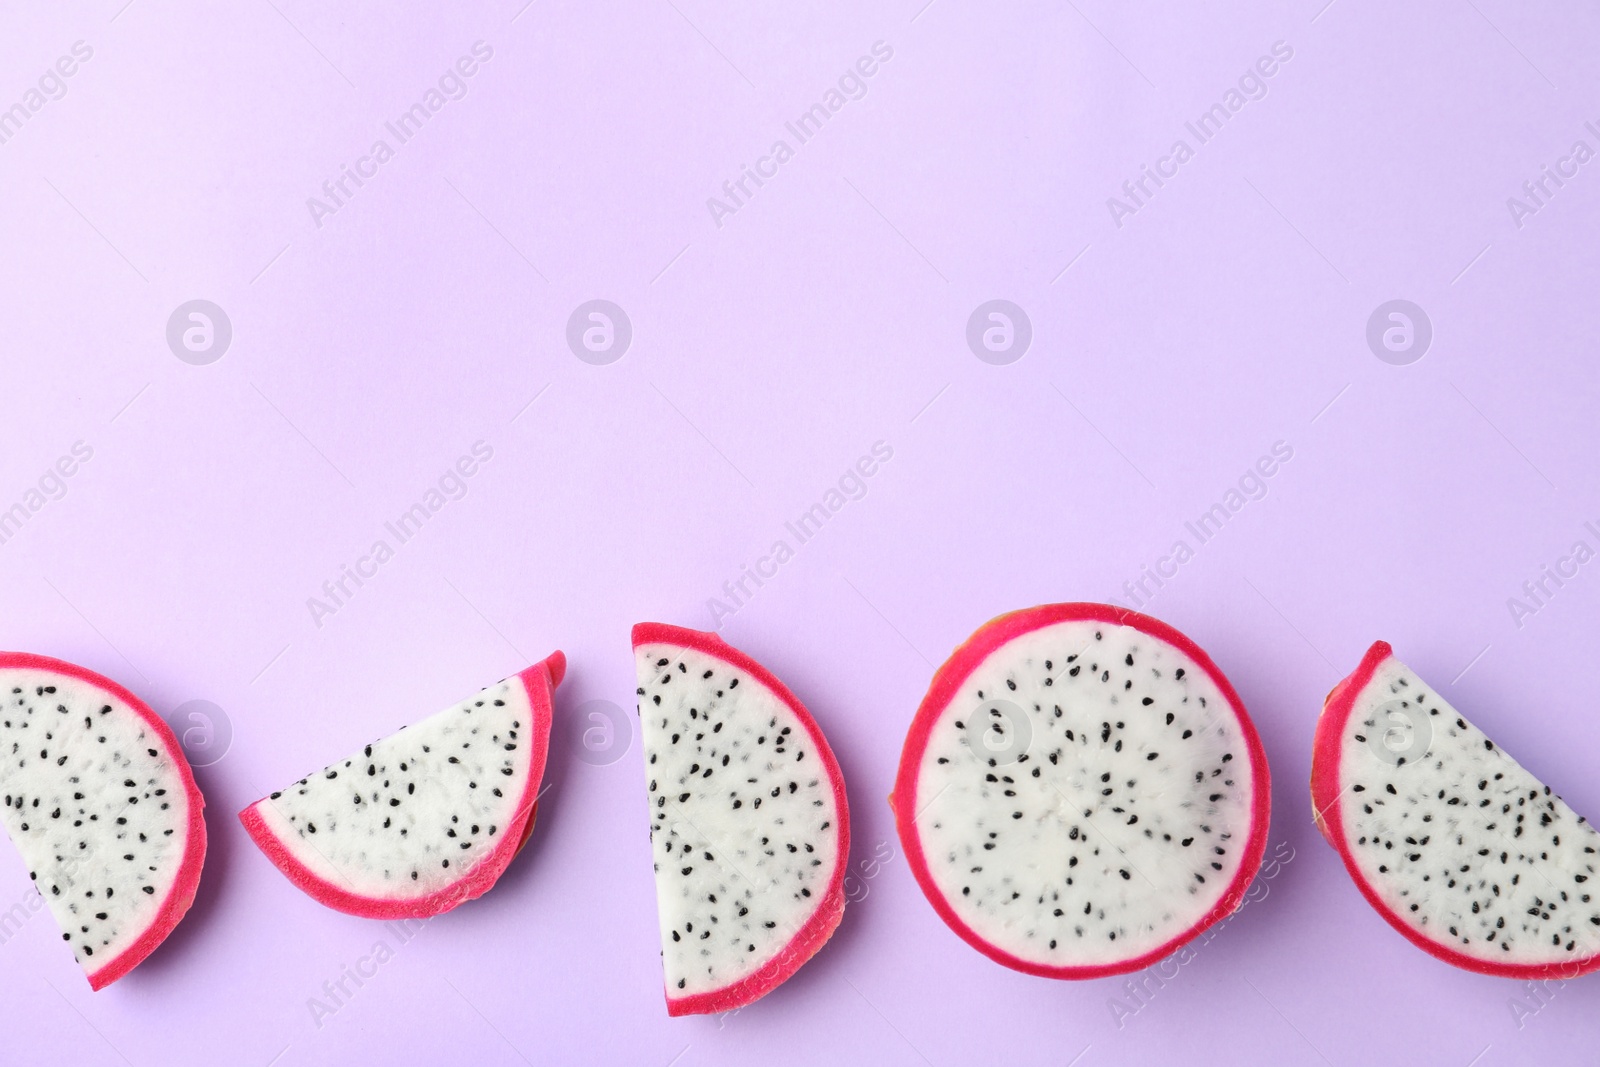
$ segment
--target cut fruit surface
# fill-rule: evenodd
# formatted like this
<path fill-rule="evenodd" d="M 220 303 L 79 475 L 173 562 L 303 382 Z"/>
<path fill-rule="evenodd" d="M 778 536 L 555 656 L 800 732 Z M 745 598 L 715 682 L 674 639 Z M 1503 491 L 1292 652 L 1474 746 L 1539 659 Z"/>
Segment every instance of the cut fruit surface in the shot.
<path fill-rule="evenodd" d="M 498 880 L 531 830 L 551 729 L 553 692 L 565 673 L 565 657 L 558 651 L 544 661 L 410 727 L 401 730 L 251 805 L 239 815 L 250 837 L 293 883 L 323 904 L 361 917 L 425 919 L 482 895 Z"/>
<path fill-rule="evenodd" d="M 1234 689 L 1203 651 L 1177 630 L 1148 616 L 1106 605 L 1068 602 L 1003 614 L 980 628 L 939 668 L 907 734 L 891 804 L 909 865 L 940 917 L 968 943 L 1000 963 L 1031 974 L 1064 979 L 1093 978 L 1136 970 L 1165 957 L 1238 906 L 1264 852 L 1270 805 L 1268 767 L 1256 732 Z"/>
<path fill-rule="evenodd" d="M 1329 695 L 1317 724 L 1311 787 L 1318 825 L 1371 905 L 1410 941 L 1442 960 L 1479 973 L 1527 979 L 1569 978 L 1600 968 L 1600 901 L 1594 897 L 1600 834 L 1393 655 L 1389 644 L 1377 641 L 1357 669 Z"/>
<path fill-rule="evenodd" d="M 766 669 L 713 634 L 653 623 L 635 625 L 633 635 L 667 1001 L 670 1015 L 727 1011 L 754 1001 L 787 979 L 826 942 L 841 920 L 845 902 L 843 882 L 849 845 L 848 809 L 842 775 L 822 732 L 801 702 Z"/>
<path fill-rule="evenodd" d="M 206 850 L 203 802 L 187 760 L 171 730 L 146 704 L 117 683 L 76 665 L 28 653 L 0 653 L 0 788 L 5 826 L 94 990 L 98 990 L 127 974 L 165 939 L 193 903 Z"/>

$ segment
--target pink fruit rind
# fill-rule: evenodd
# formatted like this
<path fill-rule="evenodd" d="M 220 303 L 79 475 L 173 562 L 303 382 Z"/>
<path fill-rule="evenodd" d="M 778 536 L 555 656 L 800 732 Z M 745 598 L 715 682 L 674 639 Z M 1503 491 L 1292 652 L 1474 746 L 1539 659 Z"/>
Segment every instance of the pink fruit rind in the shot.
<path fill-rule="evenodd" d="M 1390 908 L 1361 874 L 1344 829 L 1339 804 L 1343 733 L 1357 700 L 1383 664 L 1394 657 L 1391 646 L 1380 639 L 1369 648 L 1357 668 L 1329 693 L 1316 725 L 1311 780 L 1311 789 L 1314 817 L 1325 838 L 1339 854 L 1351 878 L 1372 908 L 1409 941 L 1437 959 L 1479 974 L 1518 979 L 1568 979 L 1600 969 L 1600 955 L 1548 964 L 1498 964 L 1465 955 L 1425 936 Z"/>
<path fill-rule="evenodd" d="M 533 723 L 529 773 L 517 810 L 519 814 L 497 845 L 453 884 L 425 896 L 408 899 L 378 898 L 357 894 L 318 875 L 303 864 L 284 841 L 267 826 L 259 810 L 270 798 L 255 802 L 239 814 L 240 821 L 255 844 L 292 883 L 323 905 L 363 918 L 384 919 L 430 918 L 484 894 L 495 884 L 525 842 L 533 814 L 546 761 L 553 714 L 553 692 L 564 676 L 567 661 L 559 650 L 519 673 L 528 695 Z"/>
<path fill-rule="evenodd" d="M 1264 855 L 1270 817 L 1270 778 L 1265 753 L 1258 735 L 1235 689 L 1206 653 L 1184 634 L 1156 618 L 1110 605 L 1076 602 L 1040 606 L 1003 614 L 984 624 L 940 666 L 916 713 L 905 743 L 890 803 L 908 864 L 926 897 L 946 924 L 971 946 L 1002 965 L 1036 976 L 1063 979 L 1091 979 L 1138 971 L 1170 955 L 1239 907 Z M 1240 867 L 1218 903 L 1191 928 L 1162 945 L 1135 958 L 1104 965 L 1051 967 L 1018 958 L 983 939 L 957 916 L 934 881 L 915 823 L 918 774 L 933 726 L 970 675 L 997 649 L 1021 636 L 1050 625 L 1076 621 L 1097 621 L 1131 627 L 1177 648 L 1208 675 L 1234 711 L 1250 760 L 1254 792 L 1250 826 Z"/>
<path fill-rule="evenodd" d="M 842 920 L 845 904 L 844 879 L 849 853 L 850 828 L 845 787 L 840 767 L 818 724 L 797 697 L 763 665 L 723 641 L 717 634 L 659 623 L 637 623 L 632 630 L 632 646 L 660 644 L 689 648 L 724 662 L 762 683 L 790 708 L 806 730 L 826 770 L 838 810 L 839 832 L 833 875 L 814 912 L 786 946 L 754 974 L 718 990 L 676 998 L 669 989 L 665 991 L 669 1016 L 726 1012 L 750 1004 L 787 980 L 827 942 Z"/>
<path fill-rule="evenodd" d="M 208 842 L 203 814 L 204 801 L 182 748 L 172 730 L 148 705 L 120 684 L 76 664 L 32 653 L 0 652 L 0 669 L 35 669 L 63 674 L 107 692 L 139 715 L 160 741 L 167 755 L 179 771 L 189 808 L 184 853 L 172 885 L 162 903 L 155 920 L 132 945 L 87 976 L 92 990 L 98 991 L 129 973 L 161 944 L 188 911 L 196 895 Z"/>

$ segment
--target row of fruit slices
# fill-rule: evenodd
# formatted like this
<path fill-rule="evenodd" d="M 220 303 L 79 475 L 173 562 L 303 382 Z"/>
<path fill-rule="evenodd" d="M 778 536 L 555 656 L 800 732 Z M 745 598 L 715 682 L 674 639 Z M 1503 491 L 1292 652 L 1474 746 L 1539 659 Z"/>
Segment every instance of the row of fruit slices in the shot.
<path fill-rule="evenodd" d="M 1107 605 L 1070 602 L 1014 612 L 985 623 L 936 673 L 908 731 L 890 804 L 909 865 L 931 905 L 956 934 L 998 962 L 1034 975 L 1081 980 L 1135 971 L 1161 960 L 1239 907 L 1264 855 L 1270 808 L 1268 761 L 1238 694 L 1208 656 L 1186 636 L 1156 619 Z M 632 631 L 667 1003 L 671 1015 L 732 1010 L 771 992 L 822 947 L 842 919 L 850 838 L 847 796 L 838 764 L 813 716 L 773 674 L 711 633 L 644 623 Z M 1377 643 L 1327 698 L 1316 728 L 1311 786 L 1314 819 L 1371 905 L 1402 934 L 1439 959 L 1482 973 L 1519 978 L 1570 977 L 1600 967 L 1600 909 L 1590 899 L 1600 835 Z M 161 943 L 193 902 L 206 848 L 203 799 L 173 732 L 133 693 L 91 671 L 40 655 L 0 653 L 0 778 L 6 826 L 95 990 L 125 975 Z M 564 657 L 560 653 L 269 795 L 239 814 L 251 839 L 293 883 L 322 904 L 368 919 L 432 917 L 488 892 L 531 834 Z"/>

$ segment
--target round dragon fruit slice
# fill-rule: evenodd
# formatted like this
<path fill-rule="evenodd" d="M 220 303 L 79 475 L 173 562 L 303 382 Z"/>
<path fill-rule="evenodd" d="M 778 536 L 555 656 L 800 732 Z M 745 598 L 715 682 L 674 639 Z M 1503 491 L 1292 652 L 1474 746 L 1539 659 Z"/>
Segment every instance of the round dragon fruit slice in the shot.
<path fill-rule="evenodd" d="M 117 683 L 76 665 L 39 655 L 0 652 L 0 792 L 5 826 L 95 991 L 124 976 L 161 944 L 193 903 L 206 850 L 203 801 L 186 758 L 170 729 L 146 704 Z"/>
<path fill-rule="evenodd" d="M 1372 907 L 1410 941 L 1440 959 L 1475 972 L 1522 979 L 1571 978 L 1600 968 L 1600 901 L 1595 897 L 1600 834 L 1402 663 L 1381 640 L 1371 647 L 1356 670 L 1330 693 L 1317 724 L 1311 784 L 1315 821 Z"/>
<path fill-rule="evenodd" d="M 645 622 L 633 629 L 667 1005 L 670 1015 L 719 1012 L 749 1004 L 781 984 L 820 949 L 840 923 L 845 903 L 843 884 L 849 845 L 847 797 L 839 767 L 818 725 L 797 698 L 766 669 L 713 634 Z"/>
<path fill-rule="evenodd" d="M 891 804 L 908 862 L 934 909 L 957 934 L 995 961 L 1032 975 L 1068 979 L 1094 978 L 1137 970 L 1163 958 L 1238 907 L 1264 853 L 1270 806 L 1268 764 L 1254 728 L 1229 681 L 1189 638 L 1156 619 L 1107 605 L 1068 602 L 1003 614 L 980 628 L 939 669 L 913 720 L 903 751 Z"/>
<path fill-rule="evenodd" d="M 295 885 L 327 906 L 364 918 L 429 918 L 480 896 L 492 887 L 528 838 L 546 760 L 554 690 L 565 673 L 565 657 L 559 652 L 460 703 L 362 749 L 246 808 L 239 816 L 252 840 Z"/>

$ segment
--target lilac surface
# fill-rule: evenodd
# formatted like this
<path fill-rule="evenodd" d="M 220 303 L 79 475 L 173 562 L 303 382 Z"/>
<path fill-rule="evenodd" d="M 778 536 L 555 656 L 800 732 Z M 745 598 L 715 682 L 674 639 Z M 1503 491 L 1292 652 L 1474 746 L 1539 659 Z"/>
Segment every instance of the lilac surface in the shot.
<path fill-rule="evenodd" d="M 1096 0 L 1005 12 L 942 0 L 873 5 L 471 3 L 460 8 L 251 0 L 214 10 L 154 0 L 0 11 L 0 108 L 22 105 L 0 150 L 4 416 L 0 420 L 0 506 L 27 513 L 0 546 L 0 645 L 72 658 L 125 682 L 163 713 L 206 699 L 233 735 L 199 771 L 213 844 L 195 910 L 157 955 L 113 989 L 91 996 L 10 848 L 0 848 L 0 993 L 8 1007 L 4 1062 L 79 1064 L 484 1062 L 769 1063 L 1161 1063 L 1590 1063 L 1600 1028 L 1600 978 L 1542 989 L 1457 972 L 1412 948 L 1368 909 L 1312 826 L 1306 787 L 1313 721 L 1324 694 L 1378 636 L 1584 813 L 1600 812 L 1592 668 L 1600 563 L 1588 563 L 1531 614 L 1507 603 L 1580 540 L 1600 549 L 1595 407 L 1597 161 L 1532 200 L 1522 189 L 1582 142 L 1600 150 L 1599 15 L 1580 3 L 1426 2 L 1395 10 L 1357 0 L 1140 6 Z M 1229 674 L 1259 724 L 1276 779 L 1266 894 L 1139 1000 L 1120 981 L 1056 984 L 996 967 L 944 928 L 909 877 L 885 802 L 905 727 L 936 663 L 990 615 L 1047 600 L 1118 598 L 1181 539 L 1193 552 L 1147 607 L 1193 636 Z M 645 617 L 709 628 L 715 596 L 723 635 L 765 662 L 811 705 L 844 765 L 854 811 L 856 899 L 832 943 L 778 993 L 732 1017 L 668 1020 L 663 1009 L 637 740 L 612 763 L 583 747 L 586 701 L 632 708 L 628 626 Z M 558 648 L 571 658 L 536 837 L 496 890 L 412 937 L 315 906 L 250 847 L 232 813 L 271 788 Z M 1434 336 L 1420 361 L 1392 366 L 1368 349 L 1367 318 L 1392 298 L 1422 306 Z M 574 308 L 614 300 L 632 320 L 632 347 L 604 367 L 577 359 L 564 338 Z M 967 347 L 967 318 L 991 298 L 1020 305 L 1034 334 L 1020 361 L 991 366 Z M 197 297 L 224 308 L 234 336 L 220 360 L 191 366 L 167 347 L 168 316 Z M 804 545 L 785 530 L 880 440 L 894 456 Z M 494 455 L 406 544 L 385 530 L 481 440 Z M 1281 440 L 1293 457 L 1204 545 L 1187 528 Z M 493 53 L 404 145 L 385 129 L 481 40 Z M 1279 41 L 1293 53 L 1206 144 L 1186 129 Z M 881 41 L 894 53 L 804 145 L 786 128 Z M 731 214 L 706 205 L 781 138 L 794 155 Z M 381 137 L 395 154 L 330 214 L 307 206 Z M 322 590 L 382 538 L 394 554 L 340 605 Z M 1121 191 L 1181 139 L 1194 155 L 1139 204 Z M 723 590 L 783 538 L 795 552 L 740 604 Z M 32 111 L 27 93 L 80 40 L 93 55 Z M 347 999 L 324 990 L 382 942 L 393 952 Z M 44 473 L 81 440 L 94 455 L 59 486 Z"/>

